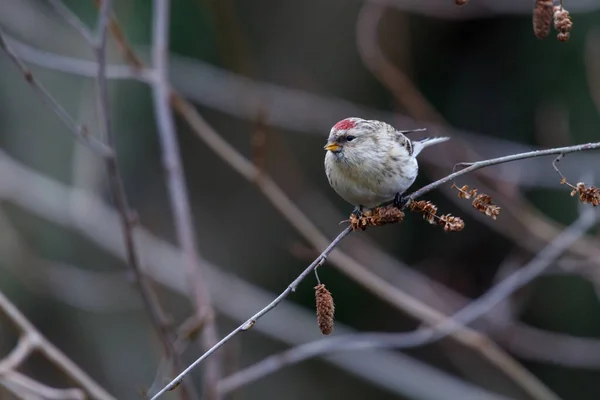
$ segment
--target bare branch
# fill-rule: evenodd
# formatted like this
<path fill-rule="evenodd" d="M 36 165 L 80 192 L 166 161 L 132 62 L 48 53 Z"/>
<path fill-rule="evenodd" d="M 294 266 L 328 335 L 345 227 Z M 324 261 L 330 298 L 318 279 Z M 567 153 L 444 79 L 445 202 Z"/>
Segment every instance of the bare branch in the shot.
<path fill-rule="evenodd" d="M 141 271 L 138 252 L 133 232 L 137 219 L 128 204 L 118 162 L 116 157 L 107 158 L 105 162 L 112 194 L 120 217 L 128 264 L 133 274 L 149 317 L 163 347 L 164 353 L 168 360 L 172 361 L 176 368 L 180 368 L 182 364 L 179 356 L 174 347 L 175 337 L 171 331 L 166 313 L 150 283 L 143 275 Z M 103 0 L 100 5 L 98 21 L 98 37 L 94 48 L 98 65 L 97 79 L 99 112 L 101 129 L 109 145 L 114 148 L 114 136 L 112 129 L 109 107 L 108 86 L 106 75 L 106 47 L 108 30 L 112 15 L 111 6 L 111 0 Z M 193 386 L 187 385 L 182 393 L 184 398 L 194 393 Z"/>
<path fill-rule="evenodd" d="M 171 206 L 174 216 L 178 241 L 185 255 L 185 267 L 198 319 L 202 322 L 201 337 L 203 351 L 208 351 L 214 346 L 218 339 L 213 310 L 205 276 L 200 264 L 200 258 L 196 243 L 197 239 L 193 224 L 193 217 L 189 201 L 189 196 L 175 129 L 175 125 L 170 104 L 171 89 L 168 80 L 168 55 L 170 4 L 169 0 L 155 0 L 153 18 L 153 66 L 155 70 L 155 79 L 152 83 L 155 113 L 162 152 L 162 158 L 165 171 Z M 205 397 L 209 400 L 216 400 L 220 398 L 217 388 L 220 373 L 218 359 L 214 359 L 208 366 L 205 372 L 204 387 Z"/>
<path fill-rule="evenodd" d="M 269 304 L 231 332 L 225 337 L 195 361 L 167 385 L 150 399 L 155 400 L 167 391 L 171 390 L 181 383 L 183 379 L 188 373 L 219 348 L 240 332 L 250 330 L 258 320 L 274 308 L 290 294 L 295 291 L 298 285 L 317 268 L 324 263 L 329 255 L 341 240 L 351 232 L 350 226 L 338 235 L 324 251 L 274 300 Z"/>
<path fill-rule="evenodd" d="M 94 46 L 95 41 L 87 26 L 84 25 L 80 18 L 76 15 L 64 4 L 62 0 L 49 0 L 49 2 L 53 7 L 58 14 L 64 19 L 83 37 L 90 46 Z"/>
<path fill-rule="evenodd" d="M 21 347 L 16 355 L 12 353 L 15 358 L 12 362 L 16 361 L 25 356 L 26 351 L 32 351 L 27 347 L 33 347 L 44 354 L 55 366 L 63 371 L 93 398 L 99 400 L 116 400 L 50 342 L 37 331 L 37 330 L 17 308 L 10 301 L 1 291 L 0 293 L 0 310 L 4 312 L 10 320 L 27 339 L 25 343 L 20 342 L 17 347 Z"/>
<path fill-rule="evenodd" d="M 563 155 L 575 152 L 598 149 L 600 148 L 600 142 L 565 147 L 533 151 L 486 160 L 470 163 L 459 163 L 454 168 L 462 166 L 466 168 L 453 173 L 418 190 L 405 197 L 406 200 L 412 200 L 422 196 L 446 183 L 454 181 L 458 177 L 477 170 L 491 166 L 510 162 L 520 160 L 545 156 L 562 154 Z"/>
<path fill-rule="evenodd" d="M 32 73 L 22 61 L 17 54 L 7 42 L 3 31 L 0 27 L 0 48 L 2 48 L 14 64 L 18 67 L 25 79 L 36 92 L 40 94 L 42 99 L 63 122 L 67 127 L 75 136 L 79 140 L 97 154 L 105 158 L 109 158 L 114 156 L 113 151 L 105 144 L 91 135 L 86 127 L 82 125 L 78 125 L 70 115 L 33 75 Z"/>
<path fill-rule="evenodd" d="M 10 390 L 21 398 L 26 399 L 39 398 L 45 400 L 84 400 L 86 397 L 83 391 L 77 388 L 59 389 L 48 386 L 44 384 L 16 371 L 10 371 L 0 376 L 0 382 Z"/>
<path fill-rule="evenodd" d="M 34 336 L 26 333 L 21 336 L 17 344 L 9 354 L 0 360 L 0 375 L 17 368 L 23 363 L 36 347 L 36 343 L 33 339 Z"/>

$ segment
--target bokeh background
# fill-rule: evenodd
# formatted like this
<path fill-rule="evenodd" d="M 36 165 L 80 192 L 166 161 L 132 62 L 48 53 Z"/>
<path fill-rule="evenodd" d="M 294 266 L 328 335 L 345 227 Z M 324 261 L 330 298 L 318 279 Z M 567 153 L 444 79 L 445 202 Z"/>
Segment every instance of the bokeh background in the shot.
<path fill-rule="evenodd" d="M 427 127 L 430 135 L 449 135 L 453 141 L 425 151 L 416 188 L 449 173 L 455 163 L 538 149 L 600 140 L 600 4 L 594 1 L 563 0 L 575 23 L 569 42 L 557 42 L 555 31 L 542 41 L 532 34 L 532 1 L 474 0 L 459 8 L 452 0 L 290 1 L 179 0 L 171 2 L 169 67 L 171 83 L 231 145 L 269 174 L 314 225 L 332 240 L 353 208 L 335 195 L 323 174 L 323 145 L 332 125 L 348 116 L 383 119 L 401 129 Z M 172 376 L 171 371 L 158 371 L 162 351 L 123 260 L 123 247 L 102 161 L 74 139 L 3 53 L 0 60 L 0 290 L 54 343 L 118 399 L 133 399 Z M 503 212 L 495 221 L 477 212 L 448 185 L 427 196 L 441 211 L 462 217 L 467 225 L 462 233 L 447 233 L 410 213 L 403 223 L 351 235 L 340 247 L 373 273 L 440 311 L 451 313 L 529 261 L 554 235 L 577 218 L 581 206 L 553 170 L 550 157 L 497 166 L 459 180 L 492 195 Z M 252 182 L 247 181 L 197 137 L 183 120 L 176 122 L 201 256 L 211 265 L 207 276 L 221 338 L 280 293 L 318 253 Z M 593 229 L 537 280 L 494 309 L 486 321 L 474 323 L 563 399 L 596 399 L 600 395 L 599 238 Z M 478 354 L 449 340 L 410 350 L 361 351 L 310 360 L 285 368 L 227 395 L 233 399 L 438 399 L 531 398 Z M 139 245 L 145 264 L 152 268 L 158 293 L 177 326 L 193 312 L 177 247 L 149 86 L 134 79 L 110 79 L 110 108 L 127 196 L 147 234 Z M 65 71 L 79 60 L 94 60 L 90 46 L 43 0 L 0 0 L 0 26 L 37 77 L 77 121 L 99 135 L 94 78 Z M 311 274 L 283 304 L 218 352 L 226 376 L 271 354 L 321 337 L 314 316 L 314 279 Z M 336 331 L 397 332 L 415 329 L 421 324 L 327 262 L 318 272 L 336 300 Z M 152 2 L 144 0 L 115 0 L 115 12 L 134 49 L 143 60 L 150 61 Z M 593 183 L 600 168 L 598 152 L 569 154 L 559 165 L 569 181 Z M 60 387 L 69 384 L 63 375 L 39 357 L 32 357 L 21 370 L 33 378 Z M 92 1 L 64 1 L 92 30 L 98 13 Z M 0 330 L 0 355 L 9 352 L 18 334 L 5 319 Z M 126 66 L 112 37 L 109 41 L 108 64 Z M 187 364 L 202 353 L 195 343 L 182 356 Z M 189 378 L 200 391 L 202 374 L 200 367 Z M 12 398 L 8 391 L 0 391 L 0 398 Z"/>

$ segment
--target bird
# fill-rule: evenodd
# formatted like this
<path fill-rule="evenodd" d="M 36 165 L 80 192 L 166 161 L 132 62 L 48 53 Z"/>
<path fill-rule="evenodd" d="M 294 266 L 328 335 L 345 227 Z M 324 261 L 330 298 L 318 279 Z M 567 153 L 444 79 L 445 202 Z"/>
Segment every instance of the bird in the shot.
<path fill-rule="evenodd" d="M 329 183 L 336 193 L 347 202 L 355 206 L 353 213 L 360 216 L 365 208 L 371 209 L 383 203 L 393 202 L 396 207 L 401 208 L 403 204 L 402 194 L 414 183 L 419 171 L 417 157 L 426 147 L 449 140 L 449 137 L 436 137 L 413 140 L 409 139 L 406 134 L 427 129 L 397 130 L 389 124 L 381 121 L 350 117 L 339 121 L 332 127 L 325 147 L 326 153 L 324 162 L 325 170 Z"/>

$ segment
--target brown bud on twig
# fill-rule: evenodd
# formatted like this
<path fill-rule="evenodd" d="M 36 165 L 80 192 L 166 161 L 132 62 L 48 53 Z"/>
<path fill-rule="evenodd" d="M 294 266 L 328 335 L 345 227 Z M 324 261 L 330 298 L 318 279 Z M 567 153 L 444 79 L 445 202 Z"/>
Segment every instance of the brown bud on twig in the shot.
<path fill-rule="evenodd" d="M 469 1 L 467 0 L 455 0 L 455 4 L 458 6 L 462 6 L 466 4 Z"/>
<path fill-rule="evenodd" d="M 358 218 L 354 213 L 350 215 L 349 221 L 353 230 L 365 230 L 369 226 L 379 226 L 394 223 L 399 223 L 403 221 L 405 214 L 395 206 L 391 205 L 390 206 L 378 207 L 364 213 Z"/>
<path fill-rule="evenodd" d="M 458 190 L 458 197 L 462 199 L 469 199 L 477 194 L 477 189 L 471 189 L 470 191 L 468 185 L 465 185 L 459 188 L 454 182 L 451 187 L 454 188 Z"/>
<path fill-rule="evenodd" d="M 558 31 L 557 39 L 562 42 L 568 41 L 570 37 L 570 32 L 572 28 L 572 21 L 568 11 L 561 6 L 554 6 L 554 27 L 556 31 Z"/>
<path fill-rule="evenodd" d="M 419 212 L 423 214 L 423 218 L 431 224 L 436 224 L 442 226 L 446 232 L 456 232 L 464 230 L 464 222 L 460 217 L 455 217 L 450 214 L 439 216 L 437 214 L 437 207 L 429 201 L 412 201 L 409 205 L 409 209 L 415 212 Z"/>
<path fill-rule="evenodd" d="M 575 189 L 571 192 L 571 196 L 578 194 L 580 202 L 584 204 L 591 204 L 594 206 L 598 206 L 600 203 L 600 189 L 594 186 L 587 187 L 583 182 L 578 182 Z"/>
<path fill-rule="evenodd" d="M 320 284 L 315 287 L 317 321 L 322 334 L 329 335 L 333 331 L 334 325 L 334 316 L 335 308 L 333 298 L 330 292 L 326 289 L 324 284 Z"/>
<path fill-rule="evenodd" d="M 495 220 L 496 220 L 501 210 L 500 207 L 492 203 L 492 199 L 489 195 L 481 193 L 476 196 L 472 203 L 474 208 Z"/>
<path fill-rule="evenodd" d="M 451 187 L 458 190 L 458 198 L 469 199 L 472 197 L 475 197 L 472 202 L 473 207 L 477 210 L 491 217 L 495 220 L 501 211 L 500 207 L 492 203 L 492 199 L 489 195 L 481 193 L 482 194 L 477 194 L 477 189 L 469 189 L 468 185 L 465 185 L 459 188 L 454 182 Z"/>
<path fill-rule="evenodd" d="M 578 195 L 579 201 L 583 204 L 592 204 L 593 207 L 600 205 L 600 189 L 595 186 L 586 187 L 585 183 L 581 182 L 574 186 L 567 181 L 564 176 L 559 183 L 564 184 L 572 188 L 571 195 L 572 196 Z"/>
<path fill-rule="evenodd" d="M 438 223 L 438 224 L 442 226 L 446 232 L 456 232 L 464 230 L 464 222 L 461 218 L 457 217 L 448 214 L 440 217 Z"/>
<path fill-rule="evenodd" d="M 553 9 L 553 5 L 552 0 L 536 0 L 535 3 L 533 13 L 533 28 L 535 36 L 540 39 L 547 37 L 549 33 L 552 20 Z"/>

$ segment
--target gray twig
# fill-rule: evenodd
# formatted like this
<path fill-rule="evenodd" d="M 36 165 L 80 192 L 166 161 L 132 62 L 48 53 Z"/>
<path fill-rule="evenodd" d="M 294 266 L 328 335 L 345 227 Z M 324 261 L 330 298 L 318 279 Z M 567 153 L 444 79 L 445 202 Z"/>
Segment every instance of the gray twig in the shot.
<path fill-rule="evenodd" d="M 76 15 L 66 6 L 64 4 L 62 0 L 49 0 L 49 2 L 53 7 L 57 13 L 83 37 L 90 46 L 94 46 L 94 39 L 87 26 L 82 22 L 80 18 Z"/>
<path fill-rule="evenodd" d="M 139 253 L 134 238 L 134 227 L 138 223 L 136 214 L 129 207 L 116 155 L 105 160 L 109 183 L 121 223 L 128 264 L 134 277 L 152 324 L 158 335 L 166 357 L 174 363 L 175 367 L 180 368 L 182 364 L 174 346 L 175 337 L 170 329 L 166 313 L 162 307 L 157 295 L 150 283 L 142 273 L 139 258 Z M 95 42 L 94 49 L 98 66 L 97 78 L 99 115 L 101 129 L 110 147 L 114 149 L 114 135 L 112 129 L 109 107 L 108 86 L 106 74 L 106 47 L 109 25 L 111 21 L 111 0 L 102 0 L 98 20 L 98 36 Z M 184 398 L 188 397 L 194 390 L 188 385 L 182 393 Z"/>
<path fill-rule="evenodd" d="M 32 351 L 39 351 L 54 365 L 65 373 L 95 400 L 116 400 L 107 392 L 42 335 L 33 325 L 1 291 L 0 294 L 0 309 L 20 332 L 22 336 L 19 342 L 13 351 L 6 357 L 0 361 L 0 378 L 6 377 L 6 374 L 14 372 L 14 368 L 18 366 Z"/>
<path fill-rule="evenodd" d="M 167 391 L 171 390 L 178 385 L 179 385 L 185 376 L 205 359 L 213 353 L 241 331 L 246 331 L 252 328 L 257 321 L 275 307 L 291 293 L 295 291 L 297 287 L 311 272 L 324 263 L 328 256 L 334 249 L 341 240 L 351 232 L 351 228 L 347 227 L 344 231 L 342 231 L 320 255 L 274 300 L 261 310 L 231 332 L 195 361 L 155 395 L 150 400 L 154 400 L 158 398 Z"/>
<path fill-rule="evenodd" d="M 97 154 L 105 158 L 110 158 L 114 156 L 113 150 L 101 141 L 93 137 L 85 126 L 77 124 L 69 114 L 47 90 L 34 76 L 27 66 L 22 62 L 15 50 L 7 43 L 4 32 L 0 27 L 0 48 L 2 48 L 14 64 L 18 67 L 25 79 L 36 92 L 40 94 L 42 99 L 63 122 L 67 127 L 75 136 L 79 140 Z"/>

